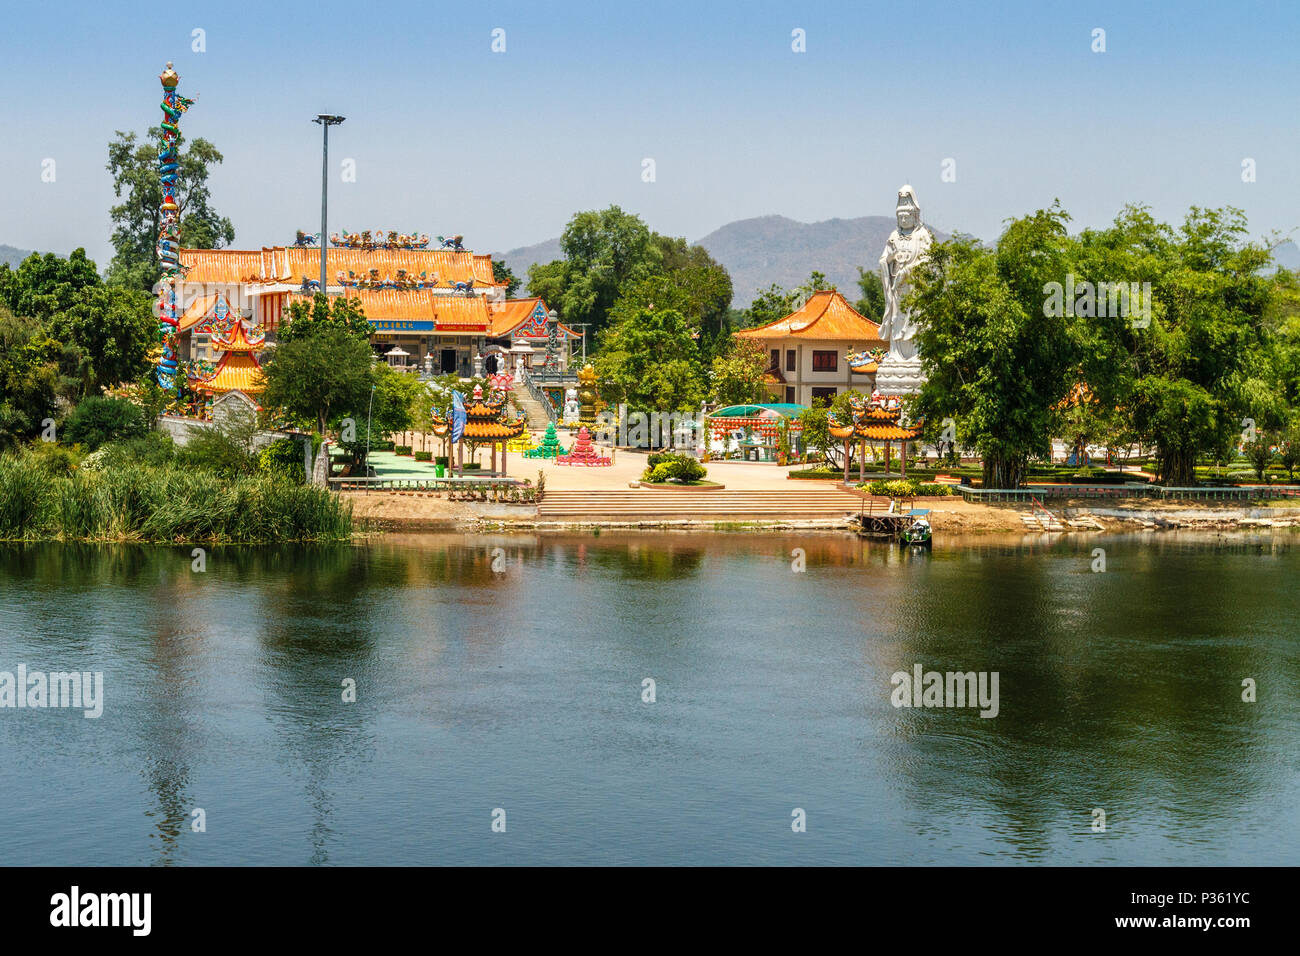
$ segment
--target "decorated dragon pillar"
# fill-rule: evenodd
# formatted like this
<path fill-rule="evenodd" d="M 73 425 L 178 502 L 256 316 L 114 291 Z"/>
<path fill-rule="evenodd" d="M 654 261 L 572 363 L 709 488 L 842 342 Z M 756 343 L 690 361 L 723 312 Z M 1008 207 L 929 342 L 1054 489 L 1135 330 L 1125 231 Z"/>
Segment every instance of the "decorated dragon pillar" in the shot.
<path fill-rule="evenodd" d="M 160 211 L 160 228 L 156 249 L 162 269 L 158 315 L 162 350 L 156 373 L 157 382 L 164 390 L 174 389 L 178 364 L 176 352 L 176 334 L 179 324 L 176 284 L 183 277 L 179 259 L 179 207 L 176 196 L 179 173 L 179 119 L 193 101 L 180 96 L 175 92 L 180 78 L 169 61 L 159 77 L 163 92 L 161 107 L 164 117 L 160 125 L 160 140 L 158 163 L 162 192 Z"/>

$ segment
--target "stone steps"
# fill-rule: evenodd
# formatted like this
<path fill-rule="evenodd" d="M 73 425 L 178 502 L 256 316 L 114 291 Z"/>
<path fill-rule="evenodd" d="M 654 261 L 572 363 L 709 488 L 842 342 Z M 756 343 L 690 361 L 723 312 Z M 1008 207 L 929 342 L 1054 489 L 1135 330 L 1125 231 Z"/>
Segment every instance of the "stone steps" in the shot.
<path fill-rule="evenodd" d="M 670 517 L 688 520 L 721 517 L 806 518 L 838 518 L 859 510 L 861 500 L 858 496 L 833 488 L 783 491 L 779 490 L 654 491 L 638 489 L 589 491 L 560 490 L 547 491 L 538 509 L 538 518 L 584 517 L 603 518 L 647 517 Z"/>

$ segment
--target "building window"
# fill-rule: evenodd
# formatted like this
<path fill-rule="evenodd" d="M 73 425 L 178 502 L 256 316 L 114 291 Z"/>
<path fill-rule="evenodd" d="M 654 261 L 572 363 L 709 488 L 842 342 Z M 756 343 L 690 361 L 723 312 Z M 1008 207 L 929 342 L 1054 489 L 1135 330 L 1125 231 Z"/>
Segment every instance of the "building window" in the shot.
<path fill-rule="evenodd" d="M 790 404 L 794 404 L 796 399 L 795 392 L 795 388 L 791 386 L 787 386 L 785 389 L 785 403 Z"/>
<path fill-rule="evenodd" d="M 797 365 L 796 350 L 792 349 L 788 349 L 786 352 L 786 371 L 792 372 L 796 371 Z"/>
<path fill-rule="evenodd" d="M 770 350 L 771 360 L 770 369 L 778 369 L 780 364 L 780 350 L 775 348 Z"/>
<path fill-rule="evenodd" d="M 837 371 L 838 365 L 838 353 L 835 351 L 830 351 L 814 350 L 812 354 L 812 368 L 814 372 L 833 372 Z"/>
<path fill-rule="evenodd" d="M 833 401 L 838 393 L 838 387 L 813 387 L 811 390 L 811 398 L 815 401 L 819 399 L 823 400 L 828 407 Z"/>

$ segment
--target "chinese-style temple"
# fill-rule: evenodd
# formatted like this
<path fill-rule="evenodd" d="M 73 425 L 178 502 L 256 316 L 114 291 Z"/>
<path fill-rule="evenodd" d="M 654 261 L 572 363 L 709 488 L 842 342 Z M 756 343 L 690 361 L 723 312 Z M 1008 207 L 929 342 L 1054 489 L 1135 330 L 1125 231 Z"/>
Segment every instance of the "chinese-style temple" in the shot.
<path fill-rule="evenodd" d="M 350 247 L 327 249 L 328 294 L 358 300 L 373 329 L 372 344 L 379 355 L 398 349 L 411 368 L 434 374 L 472 375 L 511 372 L 517 367 L 542 370 L 550 353 L 556 373 L 565 371 L 570 342 L 581 336 L 563 325 L 540 298 L 506 300 L 503 283 L 494 281 L 491 258 L 462 249 L 434 249 L 376 246 L 372 248 Z M 219 309 L 236 312 L 253 328 L 262 328 L 265 344 L 271 344 L 294 302 L 310 303 L 319 286 L 319 248 L 293 245 L 249 250 L 179 250 L 179 265 L 184 277 L 178 284 L 177 353 L 181 361 L 214 363 L 220 350 L 212 339 L 210 326 Z M 560 346 L 547 352 L 554 325 Z"/>
<path fill-rule="evenodd" d="M 906 442 L 919 438 L 924 426 L 924 421 L 906 422 L 902 421 L 903 407 L 896 397 L 885 398 L 873 393 L 870 403 L 856 397 L 850 398 L 851 421 L 844 422 L 832 413 L 827 417 L 829 435 L 845 443 L 845 482 L 849 481 L 849 447 L 854 442 L 885 442 L 885 471 L 888 475 L 892 442 L 901 442 L 900 460 L 901 476 L 906 476 Z M 865 480 L 865 454 L 859 458 L 859 480 Z"/>
<path fill-rule="evenodd" d="M 508 443 L 522 435 L 526 428 L 526 420 L 522 417 L 511 420 L 504 417 L 505 404 L 504 397 L 484 400 L 481 386 L 475 386 L 472 401 L 465 406 L 465 422 L 457 446 L 457 472 L 463 474 L 464 444 L 479 445 L 486 444 L 491 446 L 491 473 L 497 475 L 497 446 L 501 446 L 500 475 L 506 475 L 506 459 Z M 452 421 L 434 416 L 432 432 L 440 438 L 449 438 L 453 432 Z"/>
<path fill-rule="evenodd" d="M 840 392 L 855 390 L 864 391 L 874 388 L 877 359 L 888 345 L 880 337 L 878 324 L 857 312 L 838 291 L 831 289 L 816 292 L 796 311 L 768 325 L 736 331 L 738 337 L 757 342 L 769 355 L 769 365 L 763 381 L 776 402 L 810 406 L 814 399 L 822 399 L 828 406 Z"/>

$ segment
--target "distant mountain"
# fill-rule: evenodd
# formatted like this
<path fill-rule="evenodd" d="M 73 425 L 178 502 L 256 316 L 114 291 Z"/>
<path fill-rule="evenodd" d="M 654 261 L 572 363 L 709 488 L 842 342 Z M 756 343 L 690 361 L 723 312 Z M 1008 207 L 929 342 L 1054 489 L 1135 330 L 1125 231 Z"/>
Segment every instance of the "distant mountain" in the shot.
<path fill-rule="evenodd" d="M 1274 249 L 1274 265 L 1292 272 L 1300 270 L 1300 249 L 1293 240 L 1288 240 Z"/>
<path fill-rule="evenodd" d="M 19 249 L 8 245 L 0 244 L 0 263 L 8 263 L 11 267 L 15 267 L 31 254 L 30 250 Z"/>
<path fill-rule="evenodd" d="M 522 283 L 519 295 L 526 295 L 528 268 L 535 263 L 547 263 L 563 257 L 559 237 L 531 245 L 517 248 L 504 253 L 491 253 L 493 260 L 503 260 L 514 275 L 518 277 Z"/>
<path fill-rule="evenodd" d="M 694 243 L 703 247 L 729 271 L 733 285 L 733 308 L 747 308 L 758 291 L 776 283 L 787 289 L 802 284 L 814 270 L 824 273 L 828 281 L 853 301 L 858 297 L 858 266 L 875 269 L 880 253 L 896 223 L 892 216 L 872 216 L 804 224 L 777 214 L 731 222 Z M 526 279 L 528 266 L 562 258 L 558 238 L 494 255 L 494 259 L 503 259 L 516 275 Z M 939 240 L 949 235 L 932 229 Z"/>
<path fill-rule="evenodd" d="M 814 223 L 802 223 L 776 214 L 731 222 L 696 242 L 729 270 L 733 285 L 733 308 L 746 308 L 757 292 L 775 283 L 787 289 L 802 284 L 814 270 L 824 273 L 828 281 L 853 302 L 858 296 L 858 267 L 875 269 L 884 246 L 896 224 L 893 216 L 871 216 L 848 219 L 836 218 Z M 948 234 L 932 229 L 937 239 L 947 239 Z"/>

